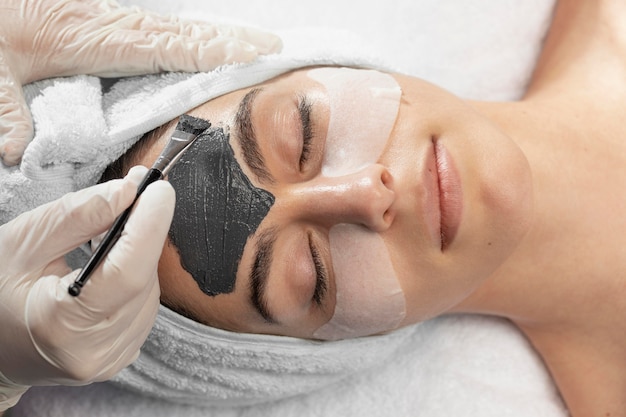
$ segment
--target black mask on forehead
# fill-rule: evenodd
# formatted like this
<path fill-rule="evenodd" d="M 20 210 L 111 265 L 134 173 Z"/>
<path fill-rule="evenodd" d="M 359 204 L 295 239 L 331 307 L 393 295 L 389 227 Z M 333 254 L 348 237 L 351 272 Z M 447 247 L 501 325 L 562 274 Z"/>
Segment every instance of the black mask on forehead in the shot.
<path fill-rule="evenodd" d="M 182 157 L 169 173 L 169 181 L 176 191 L 176 208 L 170 231 L 170 236 L 174 244 L 178 248 L 183 268 L 191 274 L 203 292 L 212 296 L 219 294 L 232 292 L 235 286 L 236 274 L 246 241 L 255 231 L 270 209 L 275 200 L 273 194 L 254 186 L 243 172 L 229 143 L 229 135 L 219 128 L 206 130 Z"/>

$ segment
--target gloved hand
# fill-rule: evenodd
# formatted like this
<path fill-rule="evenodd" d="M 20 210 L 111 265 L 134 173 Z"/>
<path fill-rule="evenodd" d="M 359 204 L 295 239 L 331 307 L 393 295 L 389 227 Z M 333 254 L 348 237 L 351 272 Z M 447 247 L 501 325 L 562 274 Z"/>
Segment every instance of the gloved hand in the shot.
<path fill-rule="evenodd" d="M 79 271 L 70 271 L 64 259 L 64 254 L 109 228 L 115 219 L 133 200 L 139 183 L 147 171 L 144 167 L 134 167 L 124 180 L 115 180 L 67 195 L 58 200 L 23 214 L 0 228 L 0 411 L 12 406 L 29 386 L 54 384 L 77 385 L 108 379 L 137 358 L 140 347 L 149 333 L 158 311 L 160 291 L 157 276 L 157 265 L 173 214 L 175 201 L 173 188 L 166 181 L 158 181 L 150 185 L 139 199 L 120 238 L 77 297 L 69 296 L 68 289 Z"/>
<path fill-rule="evenodd" d="M 0 156 L 5 164 L 13 165 L 19 162 L 26 146 L 33 136 L 32 121 L 22 93 L 22 84 L 50 77 L 83 74 L 106 76 L 132 75 L 165 71 L 207 71 L 226 63 L 250 61 L 258 55 L 280 51 L 281 43 L 277 36 L 256 29 L 195 22 L 184 22 L 175 17 L 164 17 L 134 8 L 122 8 L 112 0 L 2 0 L 0 7 Z"/>

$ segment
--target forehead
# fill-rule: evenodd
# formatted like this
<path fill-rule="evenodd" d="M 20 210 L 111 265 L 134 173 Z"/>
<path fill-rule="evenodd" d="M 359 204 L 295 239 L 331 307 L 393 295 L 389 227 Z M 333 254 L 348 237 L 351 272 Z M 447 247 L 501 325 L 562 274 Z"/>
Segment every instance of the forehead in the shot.
<path fill-rule="evenodd" d="M 242 98 L 251 90 L 257 88 L 263 89 L 265 93 L 276 95 L 283 94 L 288 94 L 309 87 L 317 85 L 314 80 L 306 75 L 312 68 L 304 68 L 288 72 L 266 81 L 258 84 L 228 93 L 210 100 L 191 111 L 190 115 L 197 112 L 206 116 L 213 116 L 214 122 L 232 123 L 237 108 Z"/>
<path fill-rule="evenodd" d="M 322 67 L 318 66 L 313 66 L 290 71 L 261 83 L 225 94 L 210 100 L 189 112 L 192 115 L 210 120 L 215 125 L 231 129 L 234 125 L 235 117 L 243 97 L 253 89 L 261 89 L 263 93 L 258 95 L 259 100 L 255 99 L 254 110 L 257 118 L 272 117 L 275 113 L 275 106 L 278 100 L 284 100 L 295 97 L 300 93 L 305 94 L 311 94 L 316 91 L 322 92 L 327 89 L 318 81 L 308 75 L 311 70 Z M 342 71 L 341 67 L 324 66 L 328 71 Z M 356 85 L 338 87 L 346 90 L 359 87 Z"/>

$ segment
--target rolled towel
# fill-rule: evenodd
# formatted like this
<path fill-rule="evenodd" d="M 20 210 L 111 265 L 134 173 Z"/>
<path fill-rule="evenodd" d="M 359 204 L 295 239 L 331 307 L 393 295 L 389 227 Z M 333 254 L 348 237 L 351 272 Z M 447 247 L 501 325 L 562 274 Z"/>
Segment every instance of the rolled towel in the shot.
<path fill-rule="evenodd" d="M 409 341 L 415 327 L 410 327 L 385 335 L 330 342 L 319 342 L 288 337 L 228 332 L 197 323 L 161 306 L 156 322 L 137 360 L 112 380 L 117 385 L 153 397 L 186 404 L 239 406 L 275 401 L 318 390 L 385 362 Z"/>

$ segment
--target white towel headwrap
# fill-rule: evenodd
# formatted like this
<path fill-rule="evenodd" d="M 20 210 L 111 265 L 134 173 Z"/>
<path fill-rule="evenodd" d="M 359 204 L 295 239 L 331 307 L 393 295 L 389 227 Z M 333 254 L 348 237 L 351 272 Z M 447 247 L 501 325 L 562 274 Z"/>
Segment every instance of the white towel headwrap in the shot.
<path fill-rule="evenodd" d="M 181 316 L 165 307 L 161 307 L 156 323 L 137 360 L 113 379 L 116 384 L 147 395 L 187 404 L 202 405 L 246 405 L 274 401 L 317 390 L 331 385 L 356 373 L 384 363 L 409 340 L 414 328 L 406 328 L 386 335 L 330 342 L 320 342 L 277 336 L 234 333 L 205 326 Z"/>

